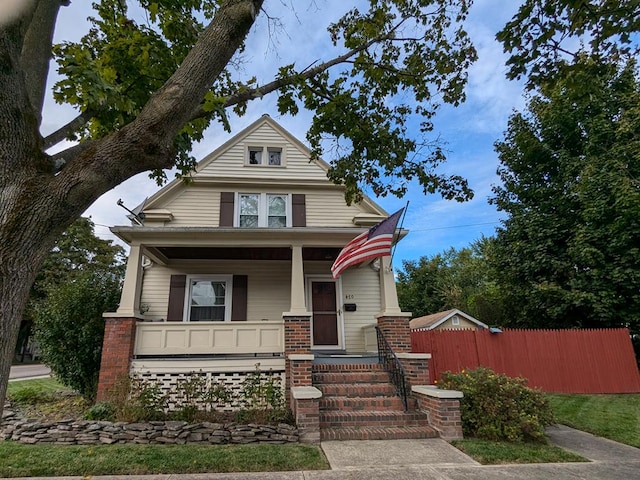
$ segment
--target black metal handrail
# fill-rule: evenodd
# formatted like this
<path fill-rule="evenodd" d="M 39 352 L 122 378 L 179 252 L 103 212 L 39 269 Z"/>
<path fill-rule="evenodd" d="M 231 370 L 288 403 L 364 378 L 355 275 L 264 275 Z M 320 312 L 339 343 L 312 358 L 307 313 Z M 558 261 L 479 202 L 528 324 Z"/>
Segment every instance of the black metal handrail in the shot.
<path fill-rule="evenodd" d="M 375 326 L 376 331 L 378 350 L 378 357 L 379 363 L 382 363 L 389 374 L 391 382 L 395 387 L 396 393 L 401 399 L 406 411 L 408 410 L 407 389 L 406 373 L 401 363 L 394 352 L 392 348 L 386 339 L 379 326 Z"/>

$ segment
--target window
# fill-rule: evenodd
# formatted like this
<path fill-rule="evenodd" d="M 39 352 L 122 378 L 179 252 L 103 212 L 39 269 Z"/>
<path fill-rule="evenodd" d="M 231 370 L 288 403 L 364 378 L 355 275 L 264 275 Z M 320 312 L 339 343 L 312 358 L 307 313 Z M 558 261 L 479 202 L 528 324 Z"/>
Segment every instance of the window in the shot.
<path fill-rule="evenodd" d="M 239 194 L 240 203 L 239 208 L 240 213 L 239 220 L 239 226 L 246 228 L 254 228 L 259 226 L 259 203 L 260 195 L 256 194 Z"/>
<path fill-rule="evenodd" d="M 452 325 L 456 326 L 460 325 L 460 320 L 458 316 L 456 315 L 455 314 L 452 318 Z"/>
<path fill-rule="evenodd" d="M 249 164 L 252 165 L 261 165 L 262 163 L 262 148 L 259 148 L 249 147 Z"/>
<path fill-rule="evenodd" d="M 218 276 L 214 277 L 194 277 L 190 278 L 189 289 L 185 311 L 187 312 L 187 321 L 226 321 L 230 320 L 231 310 L 231 277 L 225 276 Z"/>
<path fill-rule="evenodd" d="M 268 164 L 271 166 L 280 166 L 281 164 L 281 149 L 277 148 L 268 148 L 267 153 L 268 151 Z"/>
<path fill-rule="evenodd" d="M 260 227 L 277 228 L 284 228 L 291 225 L 290 216 L 289 195 L 285 194 L 273 194 L 263 193 L 259 194 L 247 193 L 240 193 L 238 196 L 238 203 L 237 226 L 244 228 L 256 228 Z"/>
<path fill-rule="evenodd" d="M 268 228 L 283 228 L 287 226 L 287 203 L 285 195 L 273 195 L 267 194 L 267 200 Z"/>
<path fill-rule="evenodd" d="M 271 146 L 266 147 L 262 146 L 249 146 L 247 150 L 247 164 L 250 165 L 283 166 L 283 148 Z"/>

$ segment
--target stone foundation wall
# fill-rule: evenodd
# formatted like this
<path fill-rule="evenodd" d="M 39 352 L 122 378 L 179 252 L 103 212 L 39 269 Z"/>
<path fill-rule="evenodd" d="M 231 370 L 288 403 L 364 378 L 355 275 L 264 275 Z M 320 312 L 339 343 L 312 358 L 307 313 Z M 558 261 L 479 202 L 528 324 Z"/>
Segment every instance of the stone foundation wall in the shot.
<path fill-rule="evenodd" d="M 246 425 L 204 422 L 193 424 L 177 421 L 158 421 L 135 423 L 77 420 L 67 420 L 52 422 L 43 422 L 22 419 L 9 409 L 3 413 L 3 419 L 0 425 L 0 439 L 9 440 L 27 444 L 84 445 L 115 444 L 233 444 L 266 443 L 281 444 L 298 442 L 298 432 L 296 427 L 286 424 L 274 426 L 250 424 Z"/>

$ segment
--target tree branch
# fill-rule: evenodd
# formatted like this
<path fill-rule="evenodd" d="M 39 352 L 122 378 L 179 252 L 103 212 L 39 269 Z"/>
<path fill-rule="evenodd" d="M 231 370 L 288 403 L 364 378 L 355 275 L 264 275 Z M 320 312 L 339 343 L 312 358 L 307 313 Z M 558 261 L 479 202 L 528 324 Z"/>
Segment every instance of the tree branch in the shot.
<path fill-rule="evenodd" d="M 42 115 L 42 111 L 51 56 L 51 49 L 56 20 L 60 7 L 68 5 L 70 0 L 39 0 L 25 33 L 21 54 L 20 63 L 24 73 L 27 92 L 40 126 Z"/>
<path fill-rule="evenodd" d="M 53 146 L 70 137 L 74 133 L 87 123 L 89 119 L 93 116 L 93 112 L 89 111 L 85 111 L 69 122 L 44 138 L 44 148 L 45 150 Z"/>
<path fill-rule="evenodd" d="M 52 189 L 65 192 L 64 201 L 70 210 L 80 213 L 99 196 L 133 175 L 145 171 L 170 167 L 174 161 L 174 142 L 177 134 L 198 106 L 211 86 L 243 42 L 260 10 L 263 0 L 229 0 L 222 3 L 211 22 L 204 30 L 193 47 L 180 66 L 164 85 L 152 96 L 134 121 L 109 135 L 86 146 L 78 146 L 83 150 L 76 155 L 52 181 Z"/>
<path fill-rule="evenodd" d="M 340 56 L 309 69 L 289 76 L 280 78 L 262 86 L 251 89 L 229 96 L 224 103 L 224 109 L 238 104 L 255 99 L 277 90 L 298 80 L 302 79 L 306 80 L 312 78 L 338 64 L 344 63 L 357 54 L 382 41 L 387 40 L 392 37 L 389 35 L 377 37 L 362 45 L 353 49 L 346 53 Z M 212 113 L 204 110 L 200 104 L 197 109 L 192 114 L 190 120 L 207 117 Z"/>
<path fill-rule="evenodd" d="M 49 157 L 53 166 L 54 175 L 60 172 L 77 157 L 93 145 L 97 141 L 87 140 L 72 146 Z"/>

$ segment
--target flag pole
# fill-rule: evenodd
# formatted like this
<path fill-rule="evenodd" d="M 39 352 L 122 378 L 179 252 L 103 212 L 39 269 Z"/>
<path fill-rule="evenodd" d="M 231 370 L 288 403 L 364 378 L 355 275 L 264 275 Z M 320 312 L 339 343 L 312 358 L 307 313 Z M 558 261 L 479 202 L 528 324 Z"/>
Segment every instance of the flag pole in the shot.
<path fill-rule="evenodd" d="M 392 265 L 393 258 L 397 247 L 396 235 L 400 236 L 399 235 L 399 233 L 402 229 L 407 212 L 410 201 L 408 199 L 406 205 L 404 208 L 403 214 L 400 222 L 400 226 L 396 228 L 395 232 L 394 233 L 394 240 L 393 249 L 390 260 L 390 265 Z"/>

